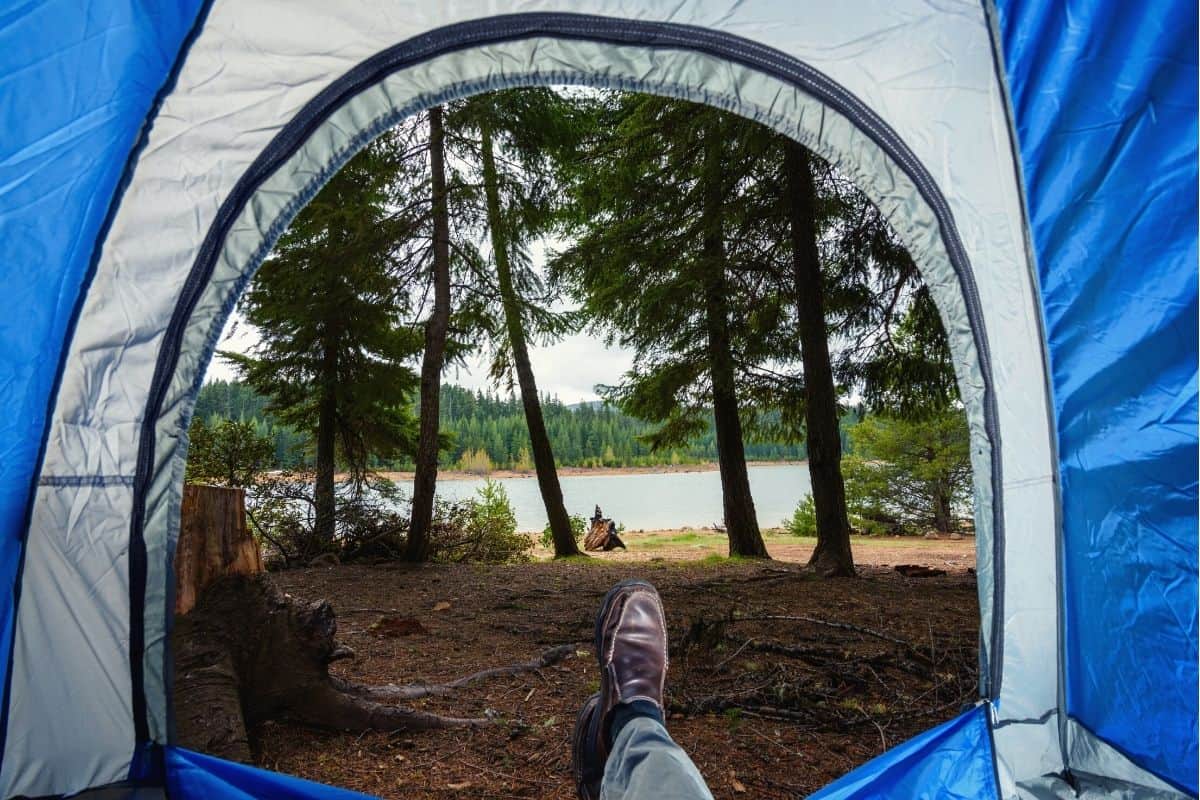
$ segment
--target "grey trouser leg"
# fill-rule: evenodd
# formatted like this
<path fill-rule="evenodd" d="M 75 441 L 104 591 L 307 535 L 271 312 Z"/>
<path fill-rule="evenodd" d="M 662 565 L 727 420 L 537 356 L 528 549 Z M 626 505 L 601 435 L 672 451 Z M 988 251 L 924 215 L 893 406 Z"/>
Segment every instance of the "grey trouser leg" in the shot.
<path fill-rule="evenodd" d="M 643 717 L 637 717 L 628 722 L 619 733 L 607 761 L 601 786 L 601 800 L 712 800 L 712 796 L 703 778 L 690 758 L 670 737 L 664 727 L 655 720 Z"/>

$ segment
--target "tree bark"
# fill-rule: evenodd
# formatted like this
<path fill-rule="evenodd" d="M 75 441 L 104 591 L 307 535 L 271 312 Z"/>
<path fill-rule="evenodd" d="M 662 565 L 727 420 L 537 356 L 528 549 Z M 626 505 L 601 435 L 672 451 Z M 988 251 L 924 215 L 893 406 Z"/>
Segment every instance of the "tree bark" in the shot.
<path fill-rule="evenodd" d="M 728 308 L 722 208 L 724 198 L 720 130 L 714 129 L 706 133 L 704 145 L 702 222 L 704 233 L 702 244 L 705 274 L 704 297 L 708 352 L 717 449 L 721 481 L 724 517 L 731 556 L 770 558 L 759 529 L 748 477 L 728 324 Z"/>
<path fill-rule="evenodd" d="M 530 362 L 519 301 L 513 282 L 501 210 L 492 131 L 485 122 L 481 129 L 483 174 L 487 205 L 488 223 L 507 329 L 524 410 L 538 482 L 552 532 L 556 557 L 574 556 L 582 554 L 572 533 L 558 478 L 551 444 L 546 430 L 535 379 Z"/>
<path fill-rule="evenodd" d="M 252 575 L 263 572 L 262 550 L 246 526 L 244 489 L 186 484 L 183 489 L 180 530 L 174 561 L 176 579 L 175 598 L 175 614 L 187 614 L 195 605 L 198 597 L 207 586 L 223 575 L 230 574 Z"/>
<path fill-rule="evenodd" d="M 815 185 L 809 153 L 799 144 L 789 139 L 785 143 L 784 167 L 790 215 L 797 316 L 805 379 L 806 419 L 808 461 L 817 525 L 817 545 L 809 563 L 818 573 L 827 576 L 855 576 L 843 477 L 840 469 L 841 447 L 837 399 L 827 338 L 821 269 L 817 238 Z"/>
<path fill-rule="evenodd" d="M 938 485 L 935 490 L 934 497 L 934 527 L 940 533 L 950 533 L 952 525 L 951 499 L 949 493 L 944 485 Z"/>
<path fill-rule="evenodd" d="M 335 534 L 335 505 L 336 439 L 337 405 L 336 393 L 337 373 L 337 353 L 334 344 L 328 339 L 333 335 L 326 331 L 321 368 L 315 466 L 314 505 L 315 509 L 314 532 L 317 542 L 324 544 L 333 541 Z"/>
<path fill-rule="evenodd" d="M 439 446 L 440 391 L 450 313 L 450 269 L 448 205 L 445 172 L 445 150 L 442 108 L 437 105 L 429 110 L 431 187 L 431 209 L 433 224 L 432 260 L 433 264 L 434 306 L 425 327 L 425 348 L 421 373 L 419 438 L 416 459 L 411 519 L 404 557 L 407 562 L 422 562 L 430 559 L 430 533 L 437 477 Z"/>

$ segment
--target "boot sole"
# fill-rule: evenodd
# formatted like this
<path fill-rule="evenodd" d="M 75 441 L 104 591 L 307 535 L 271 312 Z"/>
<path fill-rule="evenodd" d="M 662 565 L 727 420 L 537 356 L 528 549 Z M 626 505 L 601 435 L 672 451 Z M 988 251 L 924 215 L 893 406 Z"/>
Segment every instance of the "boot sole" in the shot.
<path fill-rule="evenodd" d="M 590 744 L 594 752 L 595 744 L 590 738 L 592 722 L 600 703 L 600 693 L 595 693 L 588 698 L 578 713 L 572 738 L 572 768 L 578 796 L 583 800 L 600 800 L 600 780 L 591 783 L 586 780 L 584 767 L 585 751 Z"/>

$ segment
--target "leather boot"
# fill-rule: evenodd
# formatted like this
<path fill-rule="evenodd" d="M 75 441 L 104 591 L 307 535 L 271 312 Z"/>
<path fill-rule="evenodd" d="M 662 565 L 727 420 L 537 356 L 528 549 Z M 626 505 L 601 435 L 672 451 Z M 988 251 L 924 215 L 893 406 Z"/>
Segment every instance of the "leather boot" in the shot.
<path fill-rule="evenodd" d="M 572 747 L 573 770 L 579 795 L 584 800 L 596 800 L 609 750 L 609 739 L 613 711 L 619 705 L 637 700 L 648 701 L 662 712 L 665 681 L 668 664 L 667 632 L 661 599 L 652 584 L 640 580 L 631 580 L 617 584 L 606 595 L 596 621 L 595 646 L 601 674 L 601 691 L 586 701 L 577 718 Z"/>

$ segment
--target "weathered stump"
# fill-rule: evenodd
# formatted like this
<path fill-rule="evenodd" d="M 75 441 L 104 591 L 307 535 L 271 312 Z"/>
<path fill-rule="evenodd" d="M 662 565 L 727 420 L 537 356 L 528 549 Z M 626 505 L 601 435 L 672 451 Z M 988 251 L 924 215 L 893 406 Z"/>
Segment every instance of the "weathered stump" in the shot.
<path fill-rule="evenodd" d="M 182 501 L 180 533 L 175 556 L 176 590 L 175 613 L 186 614 L 194 607 L 201 592 L 218 578 L 229 574 L 253 575 L 263 571 L 262 553 L 258 543 L 247 528 L 245 510 L 245 493 L 243 489 L 187 484 L 184 488 Z"/>
<path fill-rule="evenodd" d="M 516 674 L 545 667 L 574 653 L 574 645 L 555 647 L 529 663 L 486 670 L 444 685 L 368 686 L 344 680 L 329 674 L 329 664 L 354 655 L 336 642 L 336 614 L 327 601 L 303 603 L 279 591 L 263 572 L 260 548 L 246 529 L 242 490 L 200 486 L 186 486 L 180 539 L 176 555 L 177 597 L 173 642 L 175 658 L 174 705 L 178 739 L 183 746 L 235 761 L 252 761 L 250 736 L 256 726 L 271 719 L 342 730 L 417 730 L 486 724 L 490 719 L 445 717 L 398 706 L 394 702 L 450 693 L 466 685 L 498 675 Z"/>
<path fill-rule="evenodd" d="M 625 545 L 618 536 L 616 523 L 611 519 L 603 518 L 601 508 L 596 505 L 594 514 L 591 520 L 589 529 L 584 539 L 584 549 L 588 551 L 610 551 L 617 548 L 626 549 Z"/>
<path fill-rule="evenodd" d="M 175 707 L 178 736 L 181 745 L 232 760 L 251 761 L 249 734 L 255 726 L 269 720 L 289 721 L 318 727 L 345 730 L 417 730 L 483 724 L 488 720 L 445 717 L 374 701 L 375 696 L 385 699 L 426 696 L 434 691 L 405 692 L 403 688 L 372 687 L 351 683 L 328 674 L 329 665 L 340 658 L 353 657 L 352 651 L 336 643 L 336 617 L 328 601 L 304 603 L 278 591 L 265 575 L 250 577 L 231 574 L 208 585 L 191 613 L 176 617 L 173 642 L 175 655 Z"/>

